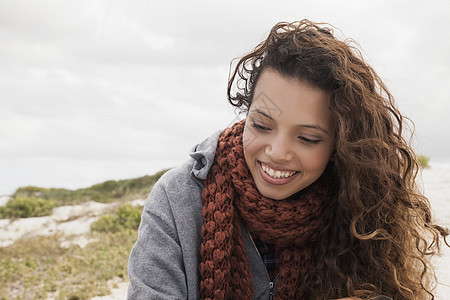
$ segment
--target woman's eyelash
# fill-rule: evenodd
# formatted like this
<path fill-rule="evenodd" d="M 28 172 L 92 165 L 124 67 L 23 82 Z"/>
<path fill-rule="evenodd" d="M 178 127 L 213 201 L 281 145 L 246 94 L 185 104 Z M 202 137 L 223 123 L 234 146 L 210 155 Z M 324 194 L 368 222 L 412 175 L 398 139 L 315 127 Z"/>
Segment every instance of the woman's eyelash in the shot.
<path fill-rule="evenodd" d="M 252 126 L 257 129 L 260 130 L 269 130 L 271 129 L 263 125 L 261 125 L 255 122 L 252 122 Z"/>
<path fill-rule="evenodd" d="M 305 137 L 299 136 L 299 139 L 305 142 L 312 144 L 317 144 L 321 141 L 320 139 L 316 140 L 310 139 Z"/>
<path fill-rule="evenodd" d="M 265 131 L 269 131 L 270 129 L 269 127 L 259 124 L 258 123 L 253 121 L 251 126 L 258 130 Z M 322 141 L 319 139 L 316 140 L 307 138 L 305 137 L 299 136 L 299 139 L 304 142 L 311 144 L 317 144 Z"/>

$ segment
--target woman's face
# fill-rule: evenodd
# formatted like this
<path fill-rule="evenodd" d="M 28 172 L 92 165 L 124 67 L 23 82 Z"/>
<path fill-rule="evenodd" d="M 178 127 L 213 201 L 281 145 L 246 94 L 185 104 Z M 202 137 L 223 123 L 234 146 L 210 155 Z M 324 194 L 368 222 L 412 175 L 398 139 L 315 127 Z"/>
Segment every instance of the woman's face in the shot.
<path fill-rule="evenodd" d="M 261 74 L 255 87 L 253 100 L 246 120 L 243 137 L 245 159 L 259 191 L 262 195 L 275 200 L 284 199 L 307 187 L 320 177 L 326 167 L 335 146 L 334 128 L 329 109 L 329 94 L 323 90 L 304 81 L 285 78 L 273 69 L 265 69 Z"/>

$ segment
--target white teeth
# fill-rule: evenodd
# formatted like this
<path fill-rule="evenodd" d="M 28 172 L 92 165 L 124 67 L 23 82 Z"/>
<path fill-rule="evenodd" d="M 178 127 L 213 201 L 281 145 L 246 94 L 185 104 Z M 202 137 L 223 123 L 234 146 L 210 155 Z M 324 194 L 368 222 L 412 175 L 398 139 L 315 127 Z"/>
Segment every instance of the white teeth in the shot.
<path fill-rule="evenodd" d="M 287 178 L 295 174 L 297 172 L 288 172 L 276 171 L 272 169 L 265 165 L 261 164 L 263 171 L 273 178 Z"/>

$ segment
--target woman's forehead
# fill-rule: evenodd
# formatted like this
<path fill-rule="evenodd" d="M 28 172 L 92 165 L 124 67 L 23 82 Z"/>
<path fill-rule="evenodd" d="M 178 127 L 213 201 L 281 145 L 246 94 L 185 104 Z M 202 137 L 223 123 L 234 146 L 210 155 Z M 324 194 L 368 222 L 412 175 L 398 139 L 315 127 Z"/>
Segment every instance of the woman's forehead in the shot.
<path fill-rule="evenodd" d="M 250 109 L 250 113 L 255 113 L 269 118 L 275 120 L 280 120 L 289 121 L 290 123 L 299 125 L 304 124 L 314 124 L 327 130 L 331 126 L 329 105 L 330 101 L 329 93 L 305 81 L 293 79 L 288 79 L 277 72 L 273 70 L 265 70 L 261 75 L 255 89 L 255 94 Z"/>

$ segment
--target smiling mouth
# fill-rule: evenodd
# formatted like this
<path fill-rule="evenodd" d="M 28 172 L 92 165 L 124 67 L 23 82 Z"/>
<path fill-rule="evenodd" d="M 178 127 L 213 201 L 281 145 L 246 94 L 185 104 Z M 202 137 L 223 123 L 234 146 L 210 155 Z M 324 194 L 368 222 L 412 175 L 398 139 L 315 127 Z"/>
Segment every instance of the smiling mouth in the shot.
<path fill-rule="evenodd" d="M 272 184 L 278 185 L 285 184 L 293 180 L 299 172 L 297 171 L 280 170 L 276 170 L 263 163 L 259 161 L 258 162 L 258 163 L 261 175 L 264 180 L 269 183 Z"/>
<path fill-rule="evenodd" d="M 287 178 L 292 176 L 296 173 L 298 172 L 294 171 L 283 171 L 275 170 L 266 165 L 260 162 L 262 170 L 271 177 L 275 179 L 283 178 Z"/>

